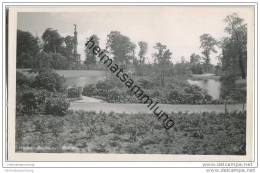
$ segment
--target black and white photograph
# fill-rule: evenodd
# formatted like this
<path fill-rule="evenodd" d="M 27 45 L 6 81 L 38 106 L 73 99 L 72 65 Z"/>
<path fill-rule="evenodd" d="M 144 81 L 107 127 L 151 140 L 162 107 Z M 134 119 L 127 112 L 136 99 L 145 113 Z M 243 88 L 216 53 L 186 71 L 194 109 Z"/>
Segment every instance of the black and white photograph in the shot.
<path fill-rule="evenodd" d="M 247 38 L 254 35 L 254 8 L 250 6 L 190 6 L 115 6 L 84 6 L 82 10 L 53 10 L 49 7 L 44 10 L 31 9 L 17 12 L 15 38 L 16 43 L 15 48 L 15 70 L 13 80 L 15 80 L 15 133 L 15 153 L 29 154 L 34 153 L 122 154 L 143 155 L 157 154 L 162 155 L 200 155 L 204 156 L 213 155 L 244 156 L 250 154 L 253 140 L 247 132 L 252 132 L 252 125 L 248 126 L 252 119 L 252 93 L 249 88 L 253 83 L 249 78 L 249 72 L 252 68 L 253 54 L 254 49 L 252 41 Z"/>

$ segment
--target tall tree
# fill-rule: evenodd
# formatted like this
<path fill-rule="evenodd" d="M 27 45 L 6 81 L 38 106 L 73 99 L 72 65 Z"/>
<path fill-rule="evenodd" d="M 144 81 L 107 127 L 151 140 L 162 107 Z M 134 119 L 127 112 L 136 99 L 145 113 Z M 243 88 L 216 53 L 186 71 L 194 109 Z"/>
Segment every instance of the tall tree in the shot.
<path fill-rule="evenodd" d="M 160 64 L 163 58 L 163 55 L 166 48 L 166 45 L 164 45 L 159 42 L 154 46 L 154 49 L 158 52 L 154 53 L 154 58 L 155 58 L 154 62 L 157 64 Z"/>
<path fill-rule="evenodd" d="M 63 69 L 61 70 L 67 69 L 69 65 L 68 58 L 59 53 L 50 53 L 51 59 L 51 66 L 55 69 Z"/>
<path fill-rule="evenodd" d="M 42 39 L 44 43 L 43 48 L 44 51 L 47 52 L 57 53 L 57 50 L 62 46 L 64 39 L 65 38 L 61 37 L 57 30 L 55 30 L 51 28 L 47 28 L 44 32 L 42 36 Z"/>
<path fill-rule="evenodd" d="M 171 57 L 172 54 L 169 49 L 167 49 L 167 46 L 162 44 L 159 41 L 154 47 L 154 48 L 156 51 L 153 55 L 155 59 L 155 63 L 158 64 L 169 64 L 172 62 L 170 61 Z"/>
<path fill-rule="evenodd" d="M 202 51 L 203 56 L 204 54 L 204 62 L 206 66 L 206 70 L 207 72 L 209 71 L 210 61 L 210 56 L 211 52 L 212 52 L 216 53 L 217 51 L 215 47 L 216 47 L 217 43 L 217 41 L 209 34 L 204 34 L 200 36 L 200 41 L 201 43 L 200 48 L 204 49 Z"/>
<path fill-rule="evenodd" d="M 248 25 L 244 24 L 244 20 L 241 18 L 235 13 L 234 13 L 231 15 L 227 16 L 224 20 L 226 24 L 225 31 L 231 36 L 230 40 L 233 44 L 234 50 L 239 63 L 239 67 L 241 72 L 241 76 L 244 80 L 246 78 L 246 74 L 247 54 L 247 26 Z"/>
<path fill-rule="evenodd" d="M 46 51 L 42 51 L 38 53 L 35 58 L 33 62 L 34 62 L 33 64 L 33 68 L 39 70 L 39 71 L 48 69 L 48 70 L 53 68 L 52 63 L 52 55 L 49 53 L 44 52 Z"/>
<path fill-rule="evenodd" d="M 20 68 L 31 68 L 33 65 L 33 59 L 39 51 L 39 47 L 37 37 L 34 37 L 30 32 L 20 31 L 22 30 L 17 30 L 17 67 Z"/>
<path fill-rule="evenodd" d="M 85 55 L 86 57 L 84 63 L 89 68 L 90 65 L 95 65 L 96 63 L 96 57 L 93 53 L 93 51 L 86 47 L 85 50 Z M 88 38 L 86 39 L 89 40 L 92 38 L 93 42 L 94 40 L 95 45 L 99 46 L 99 40 L 98 36 L 94 34 L 95 35 L 92 35 Z"/>
<path fill-rule="evenodd" d="M 107 39 L 106 48 L 113 56 L 114 61 L 121 65 L 127 66 L 130 62 L 133 57 L 133 55 L 135 48 L 136 47 L 134 43 L 132 43 L 128 37 L 123 35 L 118 31 L 112 31 L 107 35 Z"/>
<path fill-rule="evenodd" d="M 196 64 L 200 63 L 201 58 L 200 55 L 198 55 L 194 53 L 192 55 L 191 53 L 190 60 L 191 65 L 192 64 Z"/>
<path fill-rule="evenodd" d="M 201 64 L 200 63 L 201 58 L 200 55 L 198 55 L 194 53 L 192 55 L 191 53 L 190 60 L 190 67 L 193 74 L 202 74 L 203 72 L 203 68 Z"/>
<path fill-rule="evenodd" d="M 156 63 L 158 67 L 158 71 L 160 75 L 160 77 L 161 85 L 164 86 L 165 82 L 165 76 L 167 71 L 168 71 L 172 64 L 170 60 L 172 54 L 168 48 L 167 50 L 167 46 L 162 44 L 159 42 L 153 47 L 155 48 L 157 52 L 155 54 L 154 52 L 155 61 L 155 65 Z"/>
<path fill-rule="evenodd" d="M 66 46 L 67 54 L 71 55 L 72 54 L 73 46 L 73 36 L 66 36 L 64 40 Z"/>
<path fill-rule="evenodd" d="M 139 62 L 140 64 L 144 64 L 145 62 L 145 55 L 147 51 L 148 47 L 148 44 L 146 42 L 142 41 L 138 42 L 139 49 L 140 49 L 138 54 L 139 58 Z"/>
<path fill-rule="evenodd" d="M 233 40 L 227 37 L 225 37 L 222 41 L 221 43 L 222 53 L 221 61 L 222 65 L 222 69 L 226 76 L 227 75 L 236 75 L 240 72 L 239 67 L 238 60 L 237 62 L 236 48 Z"/>

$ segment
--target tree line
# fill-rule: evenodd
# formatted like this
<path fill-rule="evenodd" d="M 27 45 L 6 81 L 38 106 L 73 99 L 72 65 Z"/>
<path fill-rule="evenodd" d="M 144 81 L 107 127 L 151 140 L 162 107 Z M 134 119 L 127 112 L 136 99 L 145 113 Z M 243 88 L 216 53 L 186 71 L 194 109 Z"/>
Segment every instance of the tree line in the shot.
<path fill-rule="evenodd" d="M 150 67 L 160 75 L 163 83 L 164 76 L 172 72 L 177 73 L 192 73 L 196 74 L 209 73 L 216 73 L 222 75 L 230 75 L 239 76 L 244 79 L 246 78 L 247 50 L 247 26 L 242 18 L 241 18 L 235 13 L 224 18 L 225 26 L 225 32 L 229 35 L 219 40 L 213 38 L 210 34 L 206 33 L 200 36 L 200 46 L 201 52 L 190 54 L 190 62 L 186 62 L 183 56 L 181 63 L 172 64 L 172 61 L 174 53 L 164 44 L 159 42 L 154 45 L 154 53 L 152 56 L 154 61 L 150 63 L 147 55 L 148 43 L 144 41 L 140 41 L 136 44 L 127 36 L 117 31 L 111 31 L 107 36 L 105 50 L 109 53 L 116 63 L 127 69 L 130 67 L 134 67 L 134 72 L 139 75 L 142 75 L 147 67 Z M 39 39 L 39 36 L 34 36 L 29 32 L 17 30 L 17 68 L 39 68 L 69 69 L 70 58 L 73 54 L 73 36 L 62 37 L 57 30 L 51 28 L 47 28 Z M 93 53 L 86 48 L 85 53 L 84 68 L 89 69 L 99 66 Z M 212 53 L 219 53 L 218 57 L 219 61 L 218 65 L 213 65 L 211 62 Z M 95 42 L 98 46 L 101 39 L 95 34 L 86 39 L 92 38 Z"/>

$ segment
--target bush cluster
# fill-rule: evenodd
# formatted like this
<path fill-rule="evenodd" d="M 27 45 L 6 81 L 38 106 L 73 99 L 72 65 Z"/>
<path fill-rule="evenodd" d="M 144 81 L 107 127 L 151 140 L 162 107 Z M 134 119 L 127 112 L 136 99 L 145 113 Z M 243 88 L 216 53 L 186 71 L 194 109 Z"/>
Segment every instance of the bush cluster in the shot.
<path fill-rule="evenodd" d="M 45 110 L 47 114 L 60 115 L 65 115 L 65 113 L 66 113 L 68 109 L 70 104 L 69 103 L 66 99 L 67 98 L 61 97 L 51 97 L 46 100 L 46 106 Z"/>
<path fill-rule="evenodd" d="M 155 88 L 151 88 L 152 84 L 144 80 L 140 82 L 142 84 L 144 93 L 157 100 L 161 103 L 170 104 L 212 104 L 221 103 L 216 101 L 202 89 L 196 86 L 191 85 L 182 83 L 175 85 L 170 85 L 163 89 L 154 87 Z M 99 98 L 111 103 L 141 103 L 141 101 L 136 98 L 130 91 L 125 88 L 114 87 L 105 81 L 101 81 L 94 85 L 88 85 L 83 88 L 83 92 L 82 94 L 86 96 Z"/>
<path fill-rule="evenodd" d="M 63 115 L 68 109 L 69 103 L 64 96 L 63 90 L 62 88 L 63 84 L 62 79 L 58 74 L 53 74 L 53 72 L 42 72 L 38 74 L 35 78 L 28 78 L 23 74 L 18 72 L 16 77 L 17 83 L 16 88 L 17 86 L 16 93 L 16 114 L 18 115 L 38 113 L 47 113 L 55 115 Z"/>
<path fill-rule="evenodd" d="M 222 83 L 221 92 L 221 96 L 220 96 L 222 100 L 227 103 L 246 103 L 246 83 L 238 83 L 235 81 L 239 80 L 237 76 L 233 75 L 229 75 L 225 76 L 222 76 L 221 79 Z"/>
<path fill-rule="evenodd" d="M 65 88 L 64 88 L 63 84 L 65 81 L 64 77 L 59 76 L 57 73 L 48 71 L 40 71 L 38 75 L 35 78 L 33 82 L 33 87 L 40 89 L 45 89 L 51 92 L 60 92 L 64 91 Z"/>

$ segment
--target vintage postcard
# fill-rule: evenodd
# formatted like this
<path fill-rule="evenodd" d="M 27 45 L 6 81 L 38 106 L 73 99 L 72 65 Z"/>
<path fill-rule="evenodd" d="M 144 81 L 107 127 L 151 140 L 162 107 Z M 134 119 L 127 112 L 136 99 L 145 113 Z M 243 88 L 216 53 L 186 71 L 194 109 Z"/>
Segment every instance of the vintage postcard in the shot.
<path fill-rule="evenodd" d="M 255 7 L 248 5 L 185 5 L 137 6 L 117 5 L 101 6 L 12 6 L 8 8 L 8 123 L 8 160 L 21 161 L 214 161 L 252 161 L 254 156 L 253 137 L 253 81 L 255 52 Z"/>

